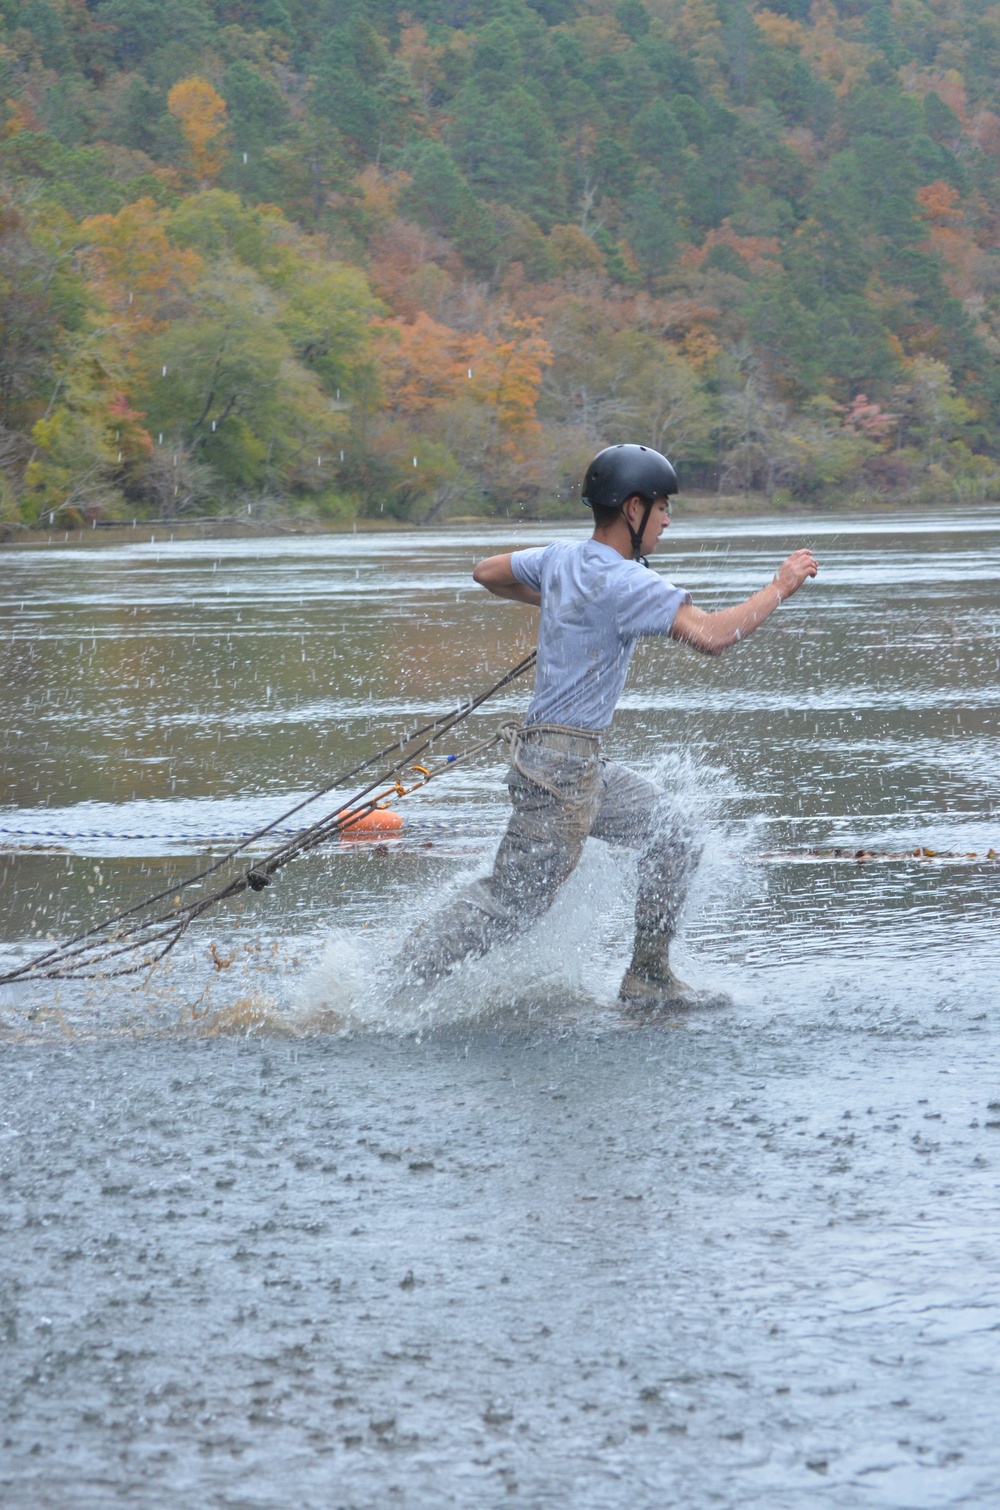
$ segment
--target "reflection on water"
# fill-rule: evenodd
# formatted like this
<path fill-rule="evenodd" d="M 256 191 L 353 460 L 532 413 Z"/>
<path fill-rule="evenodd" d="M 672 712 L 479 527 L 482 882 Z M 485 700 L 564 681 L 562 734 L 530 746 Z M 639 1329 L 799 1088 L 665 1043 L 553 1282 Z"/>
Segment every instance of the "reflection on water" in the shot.
<path fill-rule="evenodd" d="M 710 608 L 756 588 L 794 544 L 814 545 L 822 573 L 757 636 L 717 662 L 653 641 L 639 651 L 610 745 L 617 756 L 653 772 L 699 815 L 707 845 L 678 964 L 686 976 L 731 991 L 732 1011 L 643 1033 L 620 1025 L 612 1005 L 629 940 L 632 862 L 594 846 L 549 917 L 524 941 L 472 966 L 428 1000 L 393 1004 L 392 948 L 417 918 L 488 857 L 505 819 L 500 761 L 462 768 L 404 806 L 404 834 L 381 845 L 342 842 L 285 870 L 273 888 L 205 924 L 150 983 L 5 989 L 0 1004 L 6 1277 L 0 1279 L 5 1439 L 0 1484 L 11 1504 L 424 1505 L 994 1505 L 1000 1497 L 991 1331 L 998 1326 L 995 1215 L 997 929 L 1000 746 L 1000 514 L 675 522 L 656 565 Z M 531 646 L 532 612 L 488 599 L 468 575 L 481 554 L 581 532 L 563 527 L 14 552 L 4 556 L 1 690 L 6 783 L 0 820 L 3 962 L 137 900 L 283 812 L 361 754 L 497 676 Z M 514 688 L 471 720 L 470 739 L 523 709 L 528 688 Z M 809 849 L 901 854 L 922 847 L 958 857 L 831 863 Z"/>

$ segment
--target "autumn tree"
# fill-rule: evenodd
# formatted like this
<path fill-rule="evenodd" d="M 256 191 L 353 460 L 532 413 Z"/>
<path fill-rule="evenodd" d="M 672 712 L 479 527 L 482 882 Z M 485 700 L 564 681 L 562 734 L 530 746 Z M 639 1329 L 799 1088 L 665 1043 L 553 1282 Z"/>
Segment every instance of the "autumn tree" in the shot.
<path fill-rule="evenodd" d="M 143 198 L 122 209 L 118 214 L 90 217 L 79 226 L 85 255 L 93 286 L 99 291 L 109 311 L 135 333 L 153 330 L 178 311 L 203 270 L 203 260 L 191 249 L 176 246 L 169 238 L 165 216 L 152 200 Z"/>
<path fill-rule="evenodd" d="M 200 77 L 190 77 L 180 81 L 171 88 L 167 100 L 169 111 L 178 121 L 189 149 L 196 175 L 203 182 L 209 182 L 219 175 L 225 160 L 227 137 L 226 129 L 227 115 L 226 103 L 210 83 Z"/>
<path fill-rule="evenodd" d="M 379 346 L 383 388 L 389 406 L 402 415 L 421 415 L 455 396 L 464 382 L 471 381 L 473 362 L 477 363 L 489 344 L 482 336 L 467 337 L 435 320 L 421 311 L 412 323 L 393 321 L 382 325 Z"/>
<path fill-rule="evenodd" d="M 538 318 L 508 319 L 502 324 L 494 340 L 480 348 L 471 391 L 477 397 L 495 407 L 499 426 L 506 442 L 516 450 L 523 436 L 537 427 L 536 408 L 544 370 L 552 361 L 551 349 L 541 330 L 541 322 Z"/>

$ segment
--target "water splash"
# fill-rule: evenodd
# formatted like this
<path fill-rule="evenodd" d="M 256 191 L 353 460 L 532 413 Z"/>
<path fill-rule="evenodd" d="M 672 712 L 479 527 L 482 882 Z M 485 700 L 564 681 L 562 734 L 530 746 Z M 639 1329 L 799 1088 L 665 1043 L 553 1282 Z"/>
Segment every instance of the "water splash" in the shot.
<path fill-rule="evenodd" d="M 495 947 L 486 957 L 464 961 L 450 976 L 432 986 L 421 986 L 406 975 L 405 941 L 394 930 L 338 930 L 331 936 L 289 1006 L 291 1019 L 301 1025 L 327 1023 L 347 1030 L 411 1034 L 458 1023 L 500 1023 L 591 1024 L 616 1011 L 617 990 L 631 951 L 637 864 L 637 855 L 589 840 L 578 866 L 559 892 L 551 909 L 514 941 Z M 722 768 L 709 766 L 689 752 L 672 748 L 658 757 L 651 775 L 668 795 L 679 818 L 704 847 L 675 949 L 693 985 L 708 984 L 683 936 L 688 921 L 710 910 L 738 884 L 732 858 L 733 835 L 721 816 L 721 807 L 737 794 L 733 778 Z M 409 916 L 407 929 L 435 913 L 485 868 L 480 864 L 436 887 L 424 898 L 419 917 Z"/>

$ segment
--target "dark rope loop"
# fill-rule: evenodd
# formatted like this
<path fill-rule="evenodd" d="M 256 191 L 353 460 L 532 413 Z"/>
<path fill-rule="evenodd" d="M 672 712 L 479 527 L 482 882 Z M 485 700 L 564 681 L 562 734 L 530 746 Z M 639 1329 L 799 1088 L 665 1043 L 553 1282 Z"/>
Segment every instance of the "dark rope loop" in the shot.
<path fill-rule="evenodd" d="M 171 952 L 194 920 L 220 903 L 247 890 L 260 891 L 270 885 L 274 874 L 291 860 L 346 831 L 388 798 L 404 791 L 401 777 L 436 741 L 469 718 L 474 711 L 533 667 L 537 656 L 533 651 L 484 691 L 431 720 L 335 777 L 322 788 L 238 843 L 201 871 L 118 913 L 0 976 L 0 986 L 24 979 L 90 979 L 135 974 L 155 966 Z M 272 851 L 243 874 L 204 897 L 183 905 L 179 895 L 212 875 L 307 806 L 377 765 L 378 773 L 352 797 Z M 450 757 L 416 785 L 420 786 L 458 761 L 493 744 L 494 734 L 461 756 Z M 172 907 L 149 918 L 141 915 L 172 897 Z"/>

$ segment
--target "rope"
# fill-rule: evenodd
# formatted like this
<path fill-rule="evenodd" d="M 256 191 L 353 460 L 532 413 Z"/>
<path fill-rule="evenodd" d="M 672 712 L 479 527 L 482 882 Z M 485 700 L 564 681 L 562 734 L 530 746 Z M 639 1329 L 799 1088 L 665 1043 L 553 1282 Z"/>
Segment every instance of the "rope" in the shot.
<path fill-rule="evenodd" d="M 272 877 L 293 859 L 350 828 L 368 813 L 420 788 L 445 771 L 487 749 L 502 737 L 499 730 L 458 755 L 451 755 L 434 767 L 418 766 L 420 757 L 430 751 L 434 742 L 466 720 L 477 709 L 533 667 L 537 654 L 533 651 L 486 690 L 424 724 L 341 773 L 319 791 L 301 801 L 235 845 L 195 874 L 120 912 L 0 976 L 0 985 L 23 979 L 91 979 L 136 974 L 164 960 L 198 916 L 248 889 L 259 891 L 271 884 Z M 295 814 L 373 767 L 381 768 L 353 796 L 261 858 L 258 863 L 208 895 L 183 906 L 180 894 L 219 872 L 250 847 L 288 822 Z M 402 781 L 405 766 L 420 772 L 423 779 L 405 788 Z M 172 897 L 171 907 L 151 917 L 142 916 Z"/>

